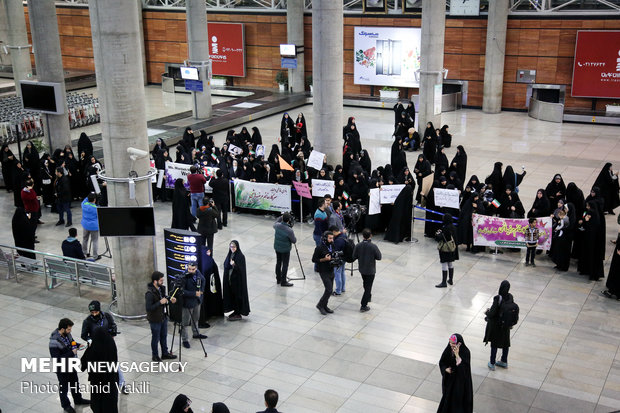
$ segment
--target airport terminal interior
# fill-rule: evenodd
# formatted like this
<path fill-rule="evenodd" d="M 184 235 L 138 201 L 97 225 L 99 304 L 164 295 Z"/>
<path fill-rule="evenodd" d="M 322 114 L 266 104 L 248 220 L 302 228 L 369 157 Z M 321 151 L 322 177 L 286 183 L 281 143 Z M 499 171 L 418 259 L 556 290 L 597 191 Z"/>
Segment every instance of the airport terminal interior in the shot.
<path fill-rule="evenodd" d="M 263 411 L 265 389 L 275 389 L 279 394 L 278 411 L 290 413 L 426 413 L 436 412 L 443 392 L 438 362 L 451 334 L 460 333 L 470 351 L 475 413 L 620 412 L 620 301 L 603 296 L 619 230 L 617 215 L 606 215 L 604 278 L 594 282 L 579 273 L 574 258 L 567 272 L 559 271 L 545 253 L 536 256 L 537 267 L 525 266 L 525 249 L 468 253 L 461 244 L 459 260 L 454 263 L 454 286 L 435 288 L 442 275 L 436 240 L 424 236 L 424 221 L 412 221 L 412 241 L 387 242 L 381 233 L 372 236 L 383 256 L 378 263 L 369 312 L 359 312 L 363 284 L 355 263 L 346 265 L 346 292 L 329 300 L 334 313 L 323 317 L 314 307 L 324 288 L 311 260 L 315 245 L 312 222 L 295 223 L 298 254 L 291 253 L 289 275 L 295 286 L 286 289 L 275 284 L 274 214 L 230 212 L 227 226 L 215 233 L 213 256 L 222 274 L 229 243 L 236 239 L 247 260 L 247 286 L 252 312 L 240 321 L 211 317 L 204 342 L 207 358 L 197 339 L 180 353 L 187 366 L 184 372 L 125 372 L 126 383 L 148 383 L 148 391 L 119 395 L 118 412 L 169 412 L 178 393 L 189 396 L 193 412 L 211 412 L 213 403 L 222 402 L 234 413 Z M 459 79 L 456 103 L 437 116 L 432 101 L 423 102 L 417 87 L 395 87 L 401 97 L 384 99 L 377 95 L 381 86 L 354 82 L 353 33 L 357 26 L 421 28 L 424 42 L 424 1 L 344 1 L 344 45 L 343 104 L 336 120 L 342 128 L 354 116 L 363 146 L 372 161 L 372 169 L 390 163 L 394 129 L 393 105 L 399 100 L 406 104 L 414 94 L 417 108 L 426 105 L 425 119 L 435 119 L 435 126 L 449 125 L 453 145 L 444 151 L 451 160 L 460 144 L 468 153 L 467 179 L 474 174 L 482 180 L 490 174 L 496 161 L 527 172 L 518 191 L 527 212 L 538 193 L 559 173 L 566 184 L 573 182 L 587 194 L 607 161 L 620 170 L 620 117 L 607 112 L 606 107 L 620 104 L 618 96 L 591 98 L 571 94 L 576 35 L 579 30 L 609 30 L 620 49 L 620 4 L 616 1 L 500 1 L 508 6 L 505 73 L 500 80 L 499 110 L 488 114 L 484 55 L 489 1 L 475 1 L 476 16 L 452 14 L 444 1 L 446 35 L 445 56 L 446 79 Z M 326 112 L 312 103 L 330 96 L 314 79 L 314 92 L 302 81 L 301 90 L 280 91 L 273 77 L 281 68 L 279 45 L 287 42 L 285 1 L 238 1 L 237 8 L 221 0 L 207 1 L 208 21 L 245 23 L 245 77 L 228 77 L 229 85 L 212 88 L 213 120 L 193 118 L 194 94 L 165 90 L 164 63 L 181 64 L 188 59 L 186 42 L 184 2 L 141 1 L 146 46 L 144 100 L 143 146 L 160 136 L 174 146 L 187 126 L 208 131 L 219 148 L 230 129 L 259 127 L 266 150 L 279 143 L 282 114 L 305 115 L 309 140 L 317 150 L 330 139 L 342 147 L 341 132 L 328 138 L 316 136 Z M 69 281 L 48 290 L 45 277 L 21 269 L 12 275 L 8 264 L 0 266 L 0 325 L 7 343 L 0 347 L 0 410 L 7 412 L 62 412 L 58 393 L 33 394 L 23 389 L 23 383 L 58 383 L 54 373 L 23 372 L 21 358 L 49 357 L 49 337 L 61 318 L 73 319 L 76 339 L 91 300 L 99 300 L 107 312 L 112 300 L 109 289 L 75 284 Z M 485 314 L 504 279 L 520 308 L 519 321 L 510 332 L 509 369 L 488 370 L 490 345 L 484 345 Z M 75 29 L 88 23 L 93 4 L 50 1 L 60 23 L 62 60 L 66 69 L 95 73 L 97 52 L 80 53 L 92 32 Z M 146 320 L 121 320 L 115 340 L 120 361 L 151 361 L 151 332 Z M 43 206 L 35 250 L 62 256 L 61 243 L 67 236 L 67 227 L 55 225 L 58 215 Z M 171 226 L 172 203 L 155 202 L 155 268 L 167 272 L 163 230 Z M 6 223 L 0 234 L 0 251 L 13 255 L 15 242 L 10 227 L 15 208 L 13 194 L 0 189 L 0 220 Z M 102 112 L 102 121 L 69 130 L 74 149 L 82 131 L 92 138 L 95 153 L 106 163 L 105 139 L 111 127 Z M 304 3 L 305 42 L 314 41 L 312 7 L 325 7 L 325 0 Z M 109 106 L 94 80 L 73 91 L 101 99 L 100 111 Z M 13 78 L 0 77 L 0 100 L 15 95 Z M 79 201 L 72 202 L 73 223 L 81 238 L 81 210 Z M 538 81 L 519 82 L 517 70 L 535 71 Z M 181 31 L 156 45 L 158 35 L 181 26 Z M 96 264 L 116 267 L 114 248 L 111 257 L 103 256 Z M 466 38 L 474 32 L 482 45 L 473 50 Z M 141 245 L 153 245 L 152 237 L 143 237 L 134 246 L 136 256 Z M 30 36 L 29 6 L 39 0 L 22 3 Z M 146 288 L 151 273 L 146 268 L 143 277 L 133 280 Z M 421 151 L 405 153 L 411 169 Z M 313 73 L 313 59 L 306 53 L 305 74 Z M 535 53 L 522 50 L 526 44 L 541 45 Z M 414 207 L 413 217 L 423 219 L 424 211 Z M 17 142 L 6 141 L 13 153 L 18 153 Z M 0 0 L 0 10 L 7 9 L 12 0 Z M 556 116 L 560 104 L 564 119 L 541 119 Z M 530 108 L 534 99 L 541 105 L 535 114 Z M 89 406 L 76 406 L 77 413 L 90 411 Z M 180 354 L 178 334 L 172 352 Z M 79 373 L 80 383 L 87 383 L 87 373 Z M 535 90 L 562 90 L 557 95 Z M 617 82 L 606 87 L 618 91 Z M 167 343 L 172 341 L 172 322 Z M 106 249 L 103 237 L 98 248 Z"/>

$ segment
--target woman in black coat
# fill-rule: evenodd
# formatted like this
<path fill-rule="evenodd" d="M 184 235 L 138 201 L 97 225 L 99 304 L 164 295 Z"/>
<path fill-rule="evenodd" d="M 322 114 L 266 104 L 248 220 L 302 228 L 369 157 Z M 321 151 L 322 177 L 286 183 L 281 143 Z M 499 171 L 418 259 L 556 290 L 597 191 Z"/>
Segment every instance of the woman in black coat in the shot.
<path fill-rule="evenodd" d="M 428 122 L 426 129 L 424 133 L 423 142 L 423 153 L 427 160 L 432 164 L 435 162 L 436 151 L 437 147 L 437 135 L 433 126 L 432 122 Z"/>
<path fill-rule="evenodd" d="M 579 230 L 578 221 L 582 219 L 583 214 L 585 207 L 585 199 L 582 190 L 578 188 L 574 182 L 570 182 L 567 186 L 566 193 L 566 199 L 567 203 L 573 203 L 575 214 L 577 221 L 573 230 L 571 258 L 579 258 L 581 247 L 583 240 L 583 231 Z"/>
<path fill-rule="evenodd" d="M 591 200 L 586 203 L 586 214 L 583 219 L 584 235 L 584 243 L 580 260 L 580 274 L 588 275 L 590 280 L 596 281 L 605 276 L 603 262 L 605 255 L 605 236 L 604 232 L 601 234 L 602 219 L 598 209 Z"/>
<path fill-rule="evenodd" d="M 100 371 L 89 371 L 88 375 L 88 379 L 91 386 L 91 392 L 90 407 L 93 413 L 118 413 L 118 372 L 114 371 L 107 372 L 96 369 Z M 106 329 L 102 327 L 97 327 L 92 334 L 92 341 L 89 347 L 85 351 L 81 359 L 81 367 L 82 371 L 87 371 L 89 363 L 106 362 L 118 362 L 117 348 L 114 339 Z"/>
<path fill-rule="evenodd" d="M 23 207 L 17 207 L 12 218 L 12 230 L 15 246 L 33 250 L 35 245 L 35 234 L 37 222 L 37 219 L 25 211 Z M 33 253 L 22 251 L 18 249 L 17 251 L 19 255 L 36 260 L 36 255 Z"/>
<path fill-rule="evenodd" d="M 241 320 L 243 316 L 248 316 L 250 312 L 250 308 L 247 287 L 246 261 L 244 255 L 240 249 L 238 241 L 232 240 L 229 246 L 229 251 L 224 263 L 223 292 L 223 297 L 224 313 L 231 312 L 233 313 L 227 317 L 229 321 Z"/>
<path fill-rule="evenodd" d="M 461 335 L 455 333 L 449 339 L 449 343 L 444 350 L 439 361 L 439 366 L 442 377 L 442 396 L 438 408 L 437 413 L 473 413 L 473 386 L 471 372 L 471 355 L 469 349 L 467 348 Z"/>
<path fill-rule="evenodd" d="M 607 162 L 599 174 L 594 184 L 596 186 L 600 188 L 602 197 L 604 198 L 604 212 L 614 215 L 613 209 L 620 205 L 619 189 L 618 176 L 616 172 L 615 175 L 612 169 L 612 164 Z"/>
<path fill-rule="evenodd" d="M 177 178 L 175 184 L 172 202 L 172 219 L 171 228 L 186 230 L 191 229 L 192 231 L 196 231 L 194 224 L 196 218 L 190 213 L 190 203 L 188 191 L 185 187 L 182 178 Z"/>
<path fill-rule="evenodd" d="M 602 294 L 611 299 L 614 295 L 616 299 L 620 300 L 620 232 L 616 240 L 614 251 L 613 249 L 611 263 L 607 279 L 606 284 L 607 289 L 601 292 Z"/>
<path fill-rule="evenodd" d="M 547 198 L 545 190 L 541 188 L 537 192 L 537 194 L 531 208 L 527 214 L 527 218 L 536 217 L 546 217 L 550 215 L 551 211 L 551 204 L 549 199 Z"/>
<path fill-rule="evenodd" d="M 447 288 L 446 279 L 448 284 L 453 285 L 454 268 L 453 265 L 454 261 L 459 259 L 458 247 L 456 247 L 457 238 L 456 235 L 456 229 L 453 223 L 453 216 L 447 213 L 442 217 L 443 227 L 435 233 L 435 240 L 441 244 L 450 242 L 451 240 L 454 244 L 454 249 L 447 251 L 438 250 L 442 269 L 442 282 L 436 285 L 437 288 Z"/>
<path fill-rule="evenodd" d="M 459 178 L 461 182 L 465 182 L 466 177 L 467 165 L 467 154 L 464 149 L 463 145 L 457 145 L 457 152 L 451 162 L 449 168 L 450 171 L 456 171 Z"/>
<path fill-rule="evenodd" d="M 510 330 L 512 326 L 503 325 L 500 318 L 501 314 L 501 306 L 514 301 L 512 294 L 509 293 L 510 288 L 510 284 L 507 280 L 503 280 L 500 285 L 498 294 L 493 299 L 493 303 L 490 309 L 485 312 L 487 324 L 485 331 L 485 335 L 483 341 L 485 344 L 491 342 L 491 352 L 490 359 L 488 366 L 490 370 L 495 370 L 495 365 L 500 367 L 507 368 L 507 360 L 510 343 Z M 496 362 L 497 349 L 502 348 L 501 361 Z"/>
<path fill-rule="evenodd" d="M 411 238 L 412 207 L 413 197 L 413 192 L 410 186 L 406 185 L 401 191 L 394 202 L 391 217 L 384 238 L 387 241 L 398 243 Z"/>

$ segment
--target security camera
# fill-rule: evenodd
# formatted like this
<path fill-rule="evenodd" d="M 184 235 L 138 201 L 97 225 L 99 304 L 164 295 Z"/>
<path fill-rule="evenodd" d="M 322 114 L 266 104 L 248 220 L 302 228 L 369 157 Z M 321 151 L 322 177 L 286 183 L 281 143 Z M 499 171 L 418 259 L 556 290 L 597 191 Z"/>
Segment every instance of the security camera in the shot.
<path fill-rule="evenodd" d="M 144 158 L 148 156 L 148 152 L 146 151 L 131 147 L 127 147 L 127 153 L 131 156 L 129 156 L 132 161 L 134 161 L 138 159 Z"/>

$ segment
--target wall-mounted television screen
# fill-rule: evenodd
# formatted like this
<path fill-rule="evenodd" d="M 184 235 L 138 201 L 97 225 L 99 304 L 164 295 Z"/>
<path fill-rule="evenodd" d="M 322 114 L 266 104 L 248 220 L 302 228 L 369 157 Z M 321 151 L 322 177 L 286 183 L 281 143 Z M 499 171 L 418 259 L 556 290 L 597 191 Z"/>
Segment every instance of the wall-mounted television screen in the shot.
<path fill-rule="evenodd" d="M 23 108 L 27 110 L 32 110 L 50 114 L 64 114 L 64 108 L 61 84 L 53 82 L 41 82 L 20 80 L 20 88 Z"/>
<path fill-rule="evenodd" d="M 99 228 L 99 235 L 105 237 L 117 237 L 130 236 L 134 237 L 141 236 L 155 236 L 155 224 L 153 207 L 99 207 L 97 209 Z"/>

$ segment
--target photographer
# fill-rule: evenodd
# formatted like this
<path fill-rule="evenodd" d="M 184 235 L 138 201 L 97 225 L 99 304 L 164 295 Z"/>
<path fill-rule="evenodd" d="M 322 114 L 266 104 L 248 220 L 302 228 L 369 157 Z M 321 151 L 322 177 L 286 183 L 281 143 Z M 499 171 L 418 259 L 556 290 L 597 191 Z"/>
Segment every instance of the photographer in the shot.
<path fill-rule="evenodd" d="M 316 265 L 325 289 L 323 294 L 316 307 L 322 315 L 334 312 L 327 306 L 329 298 L 333 291 L 334 271 L 331 262 L 334 250 L 333 241 L 333 233 L 329 231 L 325 231 L 322 236 L 320 242 L 316 247 L 312 256 L 312 260 Z"/>
<path fill-rule="evenodd" d="M 346 235 L 336 226 L 332 226 L 328 229 L 333 235 L 334 252 L 333 252 L 331 264 L 333 268 L 336 288 L 332 295 L 338 296 L 345 292 L 345 282 L 346 282 L 344 252 L 346 241 Z"/>
<path fill-rule="evenodd" d="M 200 306 L 202 303 L 206 281 L 203 275 L 198 271 L 195 263 L 188 263 L 186 272 L 183 279 L 183 299 L 182 322 L 183 326 L 181 330 L 182 332 L 182 340 L 184 348 L 190 348 L 190 344 L 188 340 L 187 327 L 191 322 L 191 328 L 193 332 L 193 338 L 198 339 L 204 339 L 208 336 L 200 334 L 197 325 L 198 320 L 200 316 Z"/>
<path fill-rule="evenodd" d="M 167 298 L 164 284 L 164 274 L 158 271 L 153 271 L 151 278 L 151 282 L 145 295 L 146 311 L 152 334 L 151 340 L 152 358 L 153 361 L 160 362 L 164 359 L 176 359 L 176 355 L 171 354 L 168 349 L 167 342 L 168 302 L 174 303 L 178 300 L 174 297 Z M 162 355 L 161 359 L 158 355 L 158 341 L 161 347 Z"/>
<path fill-rule="evenodd" d="M 196 216 L 199 221 L 197 230 L 205 239 L 206 244 L 209 250 L 213 252 L 214 234 L 218 232 L 218 227 L 219 211 L 215 204 L 214 200 L 204 196 L 203 205 L 199 207 Z"/>
<path fill-rule="evenodd" d="M 105 313 L 101 311 L 101 305 L 99 301 L 94 300 L 89 303 L 88 308 L 90 312 L 89 316 L 85 318 L 82 324 L 81 338 L 87 342 L 89 347 L 92 342 L 92 337 L 95 329 L 101 327 L 113 337 L 115 337 L 118 333 L 118 328 L 111 313 Z M 125 380 L 121 370 L 118 371 L 119 387 L 123 394 L 129 394 L 125 387 Z"/>
<path fill-rule="evenodd" d="M 276 253 L 276 280 L 279 285 L 283 287 L 292 287 L 293 283 L 288 282 L 287 278 L 287 274 L 292 244 L 296 243 L 296 238 L 292 229 L 293 225 L 293 218 L 289 213 L 285 213 L 274 223 L 273 227 L 275 231 L 274 240 L 274 249 Z"/>

